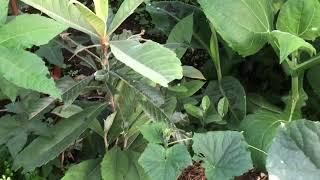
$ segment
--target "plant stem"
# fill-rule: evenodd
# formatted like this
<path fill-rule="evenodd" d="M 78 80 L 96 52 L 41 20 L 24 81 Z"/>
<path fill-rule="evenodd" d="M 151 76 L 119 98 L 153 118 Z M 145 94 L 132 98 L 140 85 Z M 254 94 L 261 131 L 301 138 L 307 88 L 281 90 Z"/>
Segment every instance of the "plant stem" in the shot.
<path fill-rule="evenodd" d="M 297 73 L 302 72 L 310 68 L 320 64 L 320 55 L 317 56 L 312 58 L 311 59 L 304 62 L 296 66 L 295 70 Z"/>
<path fill-rule="evenodd" d="M 222 79 L 222 75 L 220 59 L 219 50 L 219 46 L 217 38 L 216 32 L 213 26 L 211 24 L 211 29 L 212 33 L 210 43 L 210 52 L 209 52 L 212 59 L 216 68 L 218 80 L 219 84 L 220 84 Z"/>
<path fill-rule="evenodd" d="M 293 73 L 292 76 L 292 85 L 291 89 L 292 91 L 291 108 L 289 119 L 289 123 L 292 120 L 293 114 L 296 108 L 296 106 L 298 102 L 300 97 L 299 88 L 299 73 Z M 291 56 L 293 56 L 292 60 L 294 68 L 296 68 L 298 63 L 298 55 L 299 54 L 295 53 Z"/>
<path fill-rule="evenodd" d="M 248 148 L 249 147 L 258 151 L 266 155 L 268 154 L 264 151 L 260 149 L 248 144 Z"/>
<path fill-rule="evenodd" d="M 171 145 L 181 142 L 188 141 L 192 140 L 192 138 L 185 138 L 187 139 L 183 139 L 175 141 L 168 143 L 168 146 Z"/>

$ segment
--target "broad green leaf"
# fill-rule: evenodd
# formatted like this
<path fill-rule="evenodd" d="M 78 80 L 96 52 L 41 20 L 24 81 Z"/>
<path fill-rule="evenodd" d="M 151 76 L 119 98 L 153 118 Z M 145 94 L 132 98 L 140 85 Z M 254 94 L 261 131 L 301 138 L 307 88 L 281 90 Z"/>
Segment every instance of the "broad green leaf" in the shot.
<path fill-rule="evenodd" d="M 146 8 L 150 15 L 151 15 L 152 21 L 156 28 L 163 32 L 164 34 L 169 35 L 172 30 L 176 24 L 189 15 L 193 14 L 195 20 L 194 23 L 192 43 L 191 43 L 193 47 L 209 50 L 210 30 L 209 26 L 205 17 L 201 9 L 195 6 L 185 3 L 178 1 L 161 1 L 155 2 L 147 3 Z"/>
<path fill-rule="evenodd" d="M 166 149 L 160 145 L 154 144 L 148 144 L 148 145 L 142 155 L 140 156 L 139 163 L 143 168 L 148 175 L 150 179 L 154 179 L 156 177 L 157 180 L 176 180 L 183 170 L 190 165 L 192 165 L 192 161 L 189 153 L 187 149 L 184 145 L 180 144 L 175 145 Z"/>
<path fill-rule="evenodd" d="M 95 10 L 95 14 L 101 19 L 105 21 L 105 24 L 108 17 L 109 4 L 108 1 L 110 0 L 93 0 L 94 2 Z"/>
<path fill-rule="evenodd" d="M 56 157 L 78 138 L 88 127 L 98 114 L 106 107 L 102 104 L 98 105 L 87 108 L 83 111 L 67 119 L 65 119 L 57 124 L 47 132 L 50 137 L 45 137 L 41 136 L 32 141 L 24 150 L 20 152 L 14 161 L 13 169 L 23 168 L 23 173 L 29 172 L 33 170 L 37 167 L 41 166 Z M 30 154 L 37 154 L 37 156 L 30 156 Z"/>
<path fill-rule="evenodd" d="M 183 76 L 186 77 L 190 78 L 195 79 L 205 80 L 205 78 L 201 72 L 202 71 L 200 71 L 192 66 L 185 66 L 181 67 L 183 68 Z"/>
<path fill-rule="evenodd" d="M 123 22 L 124 21 L 128 18 L 141 3 L 143 3 L 144 0 L 124 0 L 114 17 L 110 26 L 109 28 L 108 26 L 108 34 L 111 35 Z"/>
<path fill-rule="evenodd" d="M 71 166 L 67 171 L 65 175 L 62 179 L 63 180 L 89 180 L 87 179 L 94 180 L 101 180 L 100 164 L 101 160 L 99 159 L 94 159 L 90 160 L 82 161 L 81 163 Z"/>
<path fill-rule="evenodd" d="M 280 124 L 287 118 L 279 113 L 272 112 L 264 110 L 256 113 L 257 114 L 250 114 L 241 122 L 240 129 L 243 133 L 244 136 L 247 143 L 253 146 L 259 150 L 251 148 L 251 156 L 255 166 L 261 170 L 265 170 L 265 163 L 267 155 L 260 151 L 261 150 L 267 152 Z"/>
<path fill-rule="evenodd" d="M 140 128 L 140 131 L 143 136 L 149 143 L 160 144 L 164 143 L 164 132 L 166 128 L 166 127 L 165 123 L 161 122 L 157 122 L 155 123 L 142 125 Z"/>
<path fill-rule="evenodd" d="M 155 82 L 163 86 L 167 87 L 168 83 L 176 79 L 181 79 L 183 75 L 182 74 L 182 69 L 180 60 L 176 57 L 175 53 L 168 49 L 157 43 L 152 41 L 148 41 L 144 43 L 139 42 L 134 40 L 126 40 L 122 41 L 111 41 L 110 44 L 111 50 L 117 59 L 125 64 L 137 72 Z"/>
<path fill-rule="evenodd" d="M 16 47 L 29 48 L 35 45 L 40 46 L 48 43 L 52 39 L 67 28 L 67 26 L 48 18 L 39 15 L 31 14 L 25 14 L 16 17 L 11 21 L 0 28 L 0 45 L 7 47 L 18 48 Z"/>
<path fill-rule="evenodd" d="M 66 25 L 70 27 L 78 30 L 90 35 L 97 37 L 99 37 L 94 28 L 88 23 L 87 22 L 84 16 L 82 16 L 80 12 L 76 6 L 71 3 L 70 4 L 70 0 L 53 0 L 55 1 L 49 0 L 21 0 L 25 3 L 41 11 L 57 21 Z"/>
<path fill-rule="evenodd" d="M 96 30 L 97 34 L 99 34 L 100 37 L 105 37 L 106 35 L 106 25 L 105 18 L 102 19 L 99 17 L 88 8 L 86 6 L 79 2 L 75 0 L 73 1 L 78 8 L 82 16 L 85 17 L 85 18 L 90 25 Z"/>
<path fill-rule="evenodd" d="M 204 163 L 205 173 L 208 180 L 225 179 L 231 179 L 244 173 L 253 168 L 249 150 L 243 136 L 240 132 L 226 131 L 216 131 L 214 132 L 209 132 L 205 134 L 200 134 L 196 133 L 193 137 L 193 143 L 192 147 L 198 159 L 202 160 Z"/>
<path fill-rule="evenodd" d="M 76 105 L 72 105 L 74 104 L 67 106 L 68 107 L 63 106 L 59 106 L 54 109 L 51 113 L 52 113 L 60 117 L 64 118 L 68 118 L 76 114 L 81 112 L 82 111 L 84 110 L 80 107 Z"/>
<path fill-rule="evenodd" d="M 269 180 L 293 180 L 291 179 L 300 180 L 309 180 L 318 179 L 320 176 L 320 153 L 319 155 L 320 147 L 320 123 L 306 120 L 298 120 L 287 124 L 281 124 L 278 130 L 277 134 L 272 143 L 268 152 L 267 163 L 267 168 L 269 175 Z"/>
<path fill-rule="evenodd" d="M 204 115 L 204 114 L 203 110 L 198 107 L 191 104 L 186 104 L 185 103 L 184 108 L 189 115 L 190 113 L 190 115 L 199 119 L 202 119 Z"/>
<path fill-rule="evenodd" d="M 0 84 L 1 84 L 0 88 L 3 94 L 5 95 L 13 102 L 15 101 L 17 96 L 18 96 L 20 88 L 6 80 L 6 79 L 0 76 Z"/>
<path fill-rule="evenodd" d="M 219 82 L 215 81 L 210 82 L 206 89 L 205 94 L 208 95 L 213 103 L 218 103 L 221 98 L 225 97 L 229 104 L 229 115 L 230 113 L 232 119 L 229 119 L 237 125 L 242 120 L 243 120 L 246 114 L 246 96 L 244 88 L 238 80 L 232 77 L 224 77 L 221 82 L 221 88 L 220 88 L 218 83 Z"/>
<path fill-rule="evenodd" d="M 205 82 L 198 80 L 192 80 L 190 81 L 181 83 L 181 84 L 177 86 L 180 87 L 184 87 L 188 90 L 187 91 L 179 92 L 172 92 L 172 94 L 178 98 L 183 98 L 190 97 L 199 91 L 205 84 Z"/>
<path fill-rule="evenodd" d="M 304 1 L 298 0 L 289 0 L 282 6 L 277 22 L 277 29 L 282 31 L 287 32 L 307 40 L 313 40 L 320 36 L 320 4 L 318 0 L 308 0 Z"/>
<path fill-rule="evenodd" d="M 188 45 L 191 43 L 193 32 L 193 14 L 190 14 L 190 15 L 184 18 L 176 24 L 169 35 L 168 40 L 167 38 L 167 43 L 178 43 L 182 45 L 183 46 Z M 188 48 L 182 47 L 175 49 L 176 54 L 179 59 L 184 55 L 187 49 Z"/>
<path fill-rule="evenodd" d="M 144 173 L 141 168 L 139 164 L 137 162 L 137 154 L 133 152 L 127 151 L 123 151 L 118 147 L 114 147 L 106 153 L 103 160 L 101 164 L 101 168 L 102 176 L 103 180 L 144 180 L 146 179 Z"/>
<path fill-rule="evenodd" d="M 253 114 L 262 111 L 267 111 L 275 113 L 279 113 L 278 114 L 282 112 L 281 108 L 278 107 L 274 105 L 269 102 L 263 97 L 257 94 L 249 94 L 247 98 L 248 112 Z"/>
<path fill-rule="evenodd" d="M 225 1 L 217 0 L 198 0 L 199 3 L 207 17 L 217 31 L 228 44 L 236 51 L 242 56 L 246 56 L 254 54 L 260 50 L 266 43 L 268 39 L 268 34 L 272 31 L 273 27 L 273 14 L 271 5 L 269 0 L 223 0 Z"/>
<path fill-rule="evenodd" d="M 55 98 L 61 98 L 60 94 L 52 78 L 48 78 L 49 74 L 48 70 L 43 61 L 37 56 L 29 52 L 23 50 L 13 49 L 9 49 L 5 47 L 0 46 L 0 61 L 2 64 L 0 67 L 0 76 L 1 76 L 10 82 L 22 88 L 29 89 L 48 94 Z"/>
<path fill-rule="evenodd" d="M 50 64 L 53 64 L 58 66 L 61 68 L 65 68 L 66 66 L 64 63 L 64 58 L 62 52 L 62 47 L 59 45 L 54 42 L 56 41 L 50 41 L 49 44 L 48 44 L 41 46 L 40 47 L 35 53 L 39 56 L 46 59 Z"/>
<path fill-rule="evenodd" d="M 0 27 L 6 22 L 8 11 L 9 0 L 0 0 Z"/>
<path fill-rule="evenodd" d="M 276 31 L 272 31 L 271 35 L 275 38 L 277 46 L 278 46 L 280 53 L 280 63 L 282 63 L 289 55 L 298 50 L 303 50 L 309 53 L 311 57 L 314 54 L 316 54 L 316 50 L 313 46 L 297 36 L 296 36 L 292 34 L 275 30 Z"/>

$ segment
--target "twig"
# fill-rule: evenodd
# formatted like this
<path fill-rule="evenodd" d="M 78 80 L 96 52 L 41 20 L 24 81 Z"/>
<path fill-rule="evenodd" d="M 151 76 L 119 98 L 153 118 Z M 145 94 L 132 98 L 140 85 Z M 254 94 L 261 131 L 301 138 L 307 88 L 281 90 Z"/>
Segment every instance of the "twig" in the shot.
<path fill-rule="evenodd" d="M 16 0 L 10 0 L 11 9 L 14 16 L 15 16 L 19 15 L 19 11 Z"/>

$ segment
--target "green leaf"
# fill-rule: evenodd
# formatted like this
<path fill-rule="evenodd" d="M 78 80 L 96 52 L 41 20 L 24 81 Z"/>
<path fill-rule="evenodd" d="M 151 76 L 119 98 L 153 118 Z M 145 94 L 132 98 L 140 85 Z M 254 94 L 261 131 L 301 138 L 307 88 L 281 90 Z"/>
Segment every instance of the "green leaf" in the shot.
<path fill-rule="evenodd" d="M 318 153 L 320 150 L 320 123 L 306 120 L 298 120 L 287 124 L 283 124 L 280 126 L 276 136 L 273 141 L 268 152 L 267 163 L 267 169 L 269 173 L 269 177 L 272 179 L 290 180 L 294 179 L 299 180 L 310 179 L 318 179 L 320 176 L 320 154 Z"/>
<path fill-rule="evenodd" d="M 190 44 L 192 39 L 193 31 L 193 14 L 190 14 L 190 15 L 184 18 L 176 24 L 169 35 L 168 40 L 167 38 L 167 43 L 178 43 L 184 46 Z M 187 49 L 188 48 L 182 47 L 175 49 L 176 54 L 179 59 L 184 55 Z"/>
<path fill-rule="evenodd" d="M 56 98 L 61 98 L 60 94 L 52 78 L 48 78 L 49 74 L 48 70 L 43 61 L 37 56 L 29 52 L 23 50 L 13 49 L 9 49 L 5 47 L 0 46 L 0 60 L 2 64 L 0 67 L 0 75 L 7 80 L 12 83 L 22 88 L 29 89 L 48 94 Z"/>
<path fill-rule="evenodd" d="M 183 68 L 183 76 L 186 77 L 190 78 L 195 79 L 205 80 L 205 78 L 201 72 L 202 71 L 200 71 L 192 66 L 185 66 L 181 67 Z"/>
<path fill-rule="evenodd" d="M 30 121 L 32 119 L 37 119 L 37 118 L 42 116 L 46 113 L 51 110 L 50 108 L 53 103 L 55 100 L 54 98 L 50 97 L 46 97 L 31 101 L 28 105 L 29 105 L 27 109 L 27 113 Z"/>
<path fill-rule="evenodd" d="M 247 143 L 253 146 L 259 150 L 251 148 L 251 156 L 255 166 L 261 170 L 265 170 L 265 164 L 267 155 L 260 151 L 261 150 L 267 152 L 272 141 L 276 133 L 279 126 L 285 119 L 284 115 L 277 113 L 264 110 L 256 113 L 257 114 L 250 114 L 241 122 L 240 129 L 242 131 L 244 136 Z"/>
<path fill-rule="evenodd" d="M 164 132 L 166 128 L 166 127 L 165 123 L 161 122 L 157 122 L 155 123 L 142 125 L 140 128 L 140 131 L 143 136 L 149 143 L 160 144 L 164 143 Z"/>
<path fill-rule="evenodd" d="M 257 94 L 249 94 L 247 98 L 248 109 L 248 113 L 256 113 L 262 111 L 267 111 L 275 113 L 280 113 L 282 112 L 281 108 L 278 107 L 274 105 L 269 102 L 263 97 Z"/>
<path fill-rule="evenodd" d="M 199 119 L 202 119 L 204 115 L 204 114 L 203 110 L 198 107 L 191 104 L 186 104 L 185 103 L 184 108 L 188 114 L 193 115 L 191 116 L 195 117 Z"/>
<path fill-rule="evenodd" d="M 35 45 L 40 46 L 48 43 L 52 39 L 68 27 L 53 20 L 39 15 L 30 14 L 26 14 L 22 15 L 16 17 L 11 21 L 5 25 L 0 28 L 0 45 L 7 47 L 18 48 L 16 47 L 29 48 Z M 32 26 L 29 25 L 32 24 Z"/>
<path fill-rule="evenodd" d="M 307 40 L 313 40 L 320 36 L 320 4 L 318 0 L 309 0 L 305 1 L 295 0 L 289 0 L 282 6 L 277 22 L 277 29 L 282 31 L 287 32 Z"/>
<path fill-rule="evenodd" d="M 225 179 L 231 179 L 235 177 L 235 176 L 239 176 L 251 169 L 252 169 L 252 162 L 250 157 L 250 153 L 247 146 L 242 134 L 240 132 L 226 131 L 217 131 L 213 132 L 209 132 L 205 134 L 200 134 L 196 133 L 193 137 L 194 142 L 192 147 L 197 157 L 204 162 L 205 173 L 208 180 Z"/>
<path fill-rule="evenodd" d="M 101 164 L 101 168 L 102 176 L 103 180 L 145 180 L 146 178 L 140 166 L 137 162 L 138 157 L 136 153 L 128 151 L 121 151 L 119 147 L 114 147 L 109 151 L 105 154 L 104 158 Z"/>
<path fill-rule="evenodd" d="M 40 47 L 35 53 L 39 56 L 46 59 L 49 63 L 59 66 L 61 68 L 65 68 L 66 66 L 64 63 L 64 58 L 62 53 L 62 49 L 60 45 L 56 44 L 55 41 L 50 41 L 49 44 L 48 44 L 41 46 Z"/>
<path fill-rule="evenodd" d="M 190 97 L 196 93 L 204 86 L 205 82 L 198 80 L 190 80 L 192 81 L 184 82 L 178 85 L 178 87 L 184 87 L 188 90 L 184 92 L 172 92 L 172 94 L 178 98 L 185 98 Z"/>
<path fill-rule="evenodd" d="M 85 17 L 83 17 L 77 7 L 71 3 L 70 4 L 70 0 L 53 0 L 55 1 L 49 0 L 21 0 L 25 3 L 41 11 L 57 21 L 66 25 L 70 27 L 78 30 L 90 35 L 97 37 L 99 37 L 94 28 L 86 21 Z"/>
<path fill-rule="evenodd" d="M 269 0 L 258 0 L 254 1 L 250 0 L 227 0 L 223 1 L 219 0 L 198 0 L 199 3 L 207 17 L 217 31 L 228 44 L 236 51 L 241 55 L 246 56 L 254 54 L 260 50 L 266 43 L 268 39 L 268 33 L 273 29 L 272 25 L 273 21 L 273 14 L 271 5 Z"/>
<path fill-rule="evenodd" d="M 41 136 L 32 141 L 22 152 L 20 152 L 14 161 L 14 165 L 13 166 L 16 170 L 22 167 L 23 169 L 23 173 L 29 172 L 33 170 L 37 167 L 41 166 L 56 157 L 78 138 L 88 127 L 98 114 L 106 107 L 102 104 L 98 105 L 87 108 L 83 111 L 67 119 L 61 121 L 47 132 L 51 137 L 45 137 Z M 30 154 L 37 154 L 37 156 L 30 156 Z"/>
<path fill-rule="evenodd" d="M 311 57 L 314 54 L 316 54 L 316 50 L 313 46 L 297 36 L 296 36 L 292 34 L 275 30 L 274 32 L 273 30 L 271 34 L 275 39 L 280 52 L 280 63 L 282 63 L 289 55 L 298 50 L 303 50 L 309 53 Z"/>
<path fill-rule="evenodd" d="M 81 14 L 94 29 L 96 30 L 97 34 L 99 34 L 99 37 L 105 37 L 106 35 L 106 24 L 105 20 L 106 18 L 101 19 L 100 17 L 99 17 L 88 8 L 84 5 L 81 3 L 77 1 L 73 1 L 78 8 Z"/>
<path fill-rule="evenodd" d="M 88 180 L 86 179 L 95 180 L 101 180 L 100 168 L 100 164 L 101 160 L 99 159 L 94 159 L 90 160 L 82 161 L 81 163 L 71 166 L 66 173 L 62 180 L 76 180 L 74 179 L 81 180 Z"/>
<path fill-rule="evenodd" d="M 226 115 L 229 109 L 229 105 L 228 101 L 224 96 L 223 98 L 219 100 L 217 110 L 220 116 L 223 117 Z"/>
<path fill-rule="evenodd" d="M 211 100 L 214 104 L 218 103 L 221 98 L 225 97 L 229 104 L 229 115 L 230 113 L 232 119 L 229 119 L 233 122 L 237 124 L 242 120 L 243 120 L 246 115 L 246 96 L 244 88 L 238 80 L 232 77 L 224 77 L 221 82 L 221 88 L 220 88 L 218 83 L 219 82 L 215 81 L 210 82 L 205 92 L 205 94 L 209 96 Z"/>
<path fill-rule="evenodd" d="M 20 88 L 6 80 L 6 79 L 0 76 L 0 84 L 1 84 L 0 88 L 3 94 L 5 95 L 13 102 L 15 101 L 17 96 L 18 96 Z"/>
<path fill-rule="evenodd" d="M 205 96 L 202 98 L 201 107 L 205 113 L 206 112 L 208 112 L 206 111 L 210 108 L 211 104 L 210 98 L 207 96 Z"/>
<path fill-rule="evenodd" d="M 181 79 L 183 75 L 182 74 L 182 69 L 180 60 L 176 56 L 172 51 L 153 41 L 148 41 L 144 43 L 139 42 L 134 40 L 125 40 L 121 41 L 111 41 L 110 44 L 111 50 L 115 57 L 122 62 L 137 72 L 155 82 L 163 86 L 167 87 L 168 83 L 176 79 Z"/>
<path fill-rule="evenodd" d="M 0 0 L 0 27 L 6 22 L 7 18 L 8 10 L 9 0 Z"/>
<path fill-rule="evenodd" d="M 70 105 L 66 107 L 64 106 L 59 106 L 54 109 L 51 113 L 52 113 L 60 117 L 64 118 L 68 118 L 76 114 L 81 112 L 82 111 L 84 110 L 80 107 L 76 105 Z"/>
<path fill-rule="evenodd" d="M 108 29 L 108 34 L 111 35 L 123 22 L 124 21 L 128 18 L 141 3 L 143 3 L 144 0 L 124 0 L 114 17 L 110 26 Z"/>
<path fill-rule="evenodd" d="M 105 21 L 105 24 L 108 17 L 108 15 L 109 5 L 108 0 L 93 0 L 94 2 L 95 10 L 95 14 L 101 19 Z"/>
<path fill-rule="evenodd" d="M 191 14 L 193 14 L 195 20 L 194 23 L 192 45 L 194 47 L 209 50 L 209 46 L 208 46 L 210 38 L 210 29 L 204 14 L 201 9 L 195 6 L 185 3 L 178 1 L 161 1 L 148 3 L 147 2 L 146 9 L 152 17 L 152 23 L 156 25 L 154 26 L 165 34 L 169 35 L 174 26 L 184 18 Z"/>
<path fill-rule="evenodd" d="M 139 163 L 143 168 L 148 175 L 151 180 L 157 177 L 157 180 L 176 180 L 181 173 L 187 166 L 192 165 L 192 161 L 189 153 L 186 147 L 182 144 L 178 144 L 166 149 L 159 145 L 155 144 L 148 144 L 148 145 L 139 160 Z"/>

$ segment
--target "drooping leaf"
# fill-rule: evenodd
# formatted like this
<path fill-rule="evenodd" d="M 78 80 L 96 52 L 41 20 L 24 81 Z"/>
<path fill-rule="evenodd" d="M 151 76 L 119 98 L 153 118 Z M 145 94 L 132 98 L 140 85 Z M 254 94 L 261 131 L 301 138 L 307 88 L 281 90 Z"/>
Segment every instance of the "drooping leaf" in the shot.
<path fill-rule="evenodd" d="M 51 160 L 56 157 L 72 143 L 87 129 L 90 124 L 101 111 L 106 107 L 103 103 L 99 105 L 90 107 L 79 113 L 71 117 L 60 122 L 52 128 L 47 132 L 51 137 L 45 137 L 41 136 L 32 141 L 24 150 L 20 152 L 14 161 L 13 169 L 23 168 L 23 173 L 29 172 L 36 168 L 45 164 Z M 30 154 L 37 154 L 37 156 L 30 156 Z"/>
<path fill-rule="evenodd" d="M 94 0 L 95 12 L 96 15 L 106 23 L 106 21 L 108 17 L 109 4 L 108 1 L 110 0 Z"/>
<path fill-rule="evenodd" d="M 139 159 L 139 163 L 143 168 L 148 175 L 150 179 L 157 177 L 157 180 L 176 180 L 182 171 L 188 166 L 192 164 L 192 161 L 189 153 L 184 145 L 178 144 L 166 149 L 159 145 L 155 144 L 149 144 Z"/>
<path fill-rule="evenodd" d="M 108 34 L 110 35 L 122 24 L 124 20 L 128 18 L 141 3 L 143 3 L 144 0 L 124 0 L 114 17 L 110 26 L 109 28 L 108 26 Z"/>
<path fill-rule="evenodd" d="M 160 144 L 164 143 L 164 131 L 166 128 L 166 127 L 165 123 L 161 122 L 157 122 L 155 123 L 142 125 L 140 128 L 140 131 L 143 136 L 149 143 Z"/>
<path fill-rule="evenodd" d="M 25 3 L 43 12 L 52 18 L 70 27 L 96 37 L 99 37 L 94 28 L 86 21 L 85 17 L 83 17 L 77 7 L 71 3 L 70 4 L 70 0 L 53 0 L 55 1 L 49 0 L 21 0 Z"/>
<path fill-rule="evenodd" d="M 196 79 L 205 80 L 205 78 L 201 72 L 197 69 L 192 66 L 185 66 L 181 67 L 183 68 L 183 76 L 186 77 Z"/>
<path fill-rule="evenodd" d="M 255 114 L 251 114 L 246 117 L 241 123 L 240 128 L 243 132 L 246 142 L 252 146 L 253 146 L 259 150 L 251 148 L 251 156 L 255 166 L 256 167 L 264 171 L 265 167 L 266 159 L 267 155 L 260 151 L 261 150 L 267 152 L 280 124 L 285 121 L 286 117 L 282 114 L 274 112 L 266 111 L 260 111 Z"/>
<path fill-rule="evenodd" d="M 277 22 L 277 29 L 282 31 L 287 32 L 307 40 L 313 40 L 320 36 L 320 4 L 318 0 L 309 0 L 305 1 L 295 0 L 289 0 L 282 6 Z"/>
<path fill-rule="evenodd" d="M 9 0 L 0 0 L 0 27 L 6 22 L 8 10 Z"/>
<path fill-rule="evenodd" d="M 251 169 L 253 168 L 252 163 L 247 145 L 242 134 L 238 132 L 228 131 L 217 131 L 213 132 L 209 132 L 205 134 L 196 134 L 192 137 L 194 142 L 192 147 L 197 157 L 204 162 L 205 173 L 208 180 L 225 179 L 230 179 L 241 175 Z"/>
<path fill-rule="evenodd" d="M 224 77 L 221 82 L 221 88 L 219 88 L 219 85 L 217 81 L 214 81 L 210 82 L 205 92 L 205 94 L 209 96 L 212 102 L 217 103 L 221 98 L 225 97 L 227 100 L 229 104 L 229 115 L 230 113 L 232 119 L 230 120 L 236 124 L 240 123 L 241 120 L 243 120 L 246 114 L 246 94 L 244 89 L 240 82 L 236 79 L 232 77 Z"/>
<path fill-rule="evenodd" d="M 296 179 L 294 180 L 317 179 L 320 177 L 320 154 L 318 153 L 320 150 L 320 126 L 319 122 L 314 122 L 306 120 L 298 120 L 287 124 L 282 124 L 279 128 L 277 134 L 272 143 L 268 152 L 267 163 L 267 169 L 271 180 L 281 179 L 282 180 L 289 180 Z"/>
<path fill-rule="evenodd" d="M 274 32 L 273 30 L 271 34 L 275 39 L 280 52 L 280 63 L 281 63 L 291 54 L 296 51 L 300 49 L 305 51 L 309 53 L 311 57 L 314 54 L 316 54 L 316 49 L 310 44 L 305 41 L 301 38 L 292 34 L 275 30 Z"/>
<path fill-rule="evenodd" d="M 48 44 L 41 46 L 40 47 L 35 53 L 39 56 L 46 59 L 49 63 L 59 66 L 61 68 L 65 68 L 66 66 L 64 63 L 64 58 L 62 52 L 62 47 L 55 43 L 55 41 L 50 41 L 49 44 Z"/>
<path fill-rule="evenodd" d="M 106 33 L 106 25 L 105 18 L 102 19 L 83 4 L 77 1 L 74 1 L 75 4 L 78 8 L 82 16 L 85 17 L 85 18 L 90 25 L 96 30 L 97 34 L 99 34 L 99 37 L 105 37 Z"/>
<path fill-rule="evenodd" d="M 90 160 L 82 161 L 81 163 L 71 166 L 66 173 L 62 180 L 76 180 L 74 179 L 81 180 L 89 180 L 87 179 L 94 180 L 101 180 L 100 164 L 101 160 L 99 159 L 94 159 Z"/>
<path fill-rule="evenodd" d="M 186 88 L 186 91 L 178 92 L 172 92 L 172 94 L 178 98 L 183 98 L 190 97 L 199 91 L 205 84 L 205 82 L 198 80 L 190 80 L 192 81 L 184 82 L 178 85 L 178 87 L 182 87 Z"/>
<path fill-rule="evenodd" d="M 254 1 L 250 0 L 227 0 L 223 1 L 219 0 L 198 0 L 199 3 L 207 17 L 217 31 L 228 44 L 236 51 L 242 56 L 246 56 L 254 54 L 262 48 L 266 43 L 268 39 L 268 34 L 273 28 L 273 13 L 271 5 L 269 0 L 258 0 Z"/>
<path fill-rule="evenodd" d="M 156 25 L 156 28 L 163 32 L 164 34 L 169 35 L 174 26 L 184 18 L 191 14 L 193 14 L 195 20 L 194 23 L 192 45 L 194 47 L 209 50 L 210 30 L 209 26 L 205 17 L 201 9 L 195 6 L 185 3 L 178 1 L 161 1 L 148 3 L 147 2 L 146 9 L 150 14 L 152 18 L 152 23 Z"/>
<path fill-rule="evenodd" d="M 0 75 L 7 80 L 15 85 L 26 89 L 30 89 L 51 95 L 52 97 L 59 98 L 61 97 L 59 92 L 55 85 L 55 84 L 52 78 L 48 78 L 49 74 L 48 70 L 43 61 L 37 56 L 29 52 L 23 50 L 13 49 L 9 49 L 5 47 L 0 46 L 0 59 L 1 63 L 0 70 Z"/>
<path fill-rule="evenodd" d="M 121 151 L 119 147 L 114 147 L 109 151 L 105 154 L 104 158 L 101 164 L 101 168 L 102 176 L 103 180 L 145 180 L 146 178 L 144 173 L 137 161 L 137 153 L 132 152 L 128 151 Z"/>
<path fill-rule="evenodd" d="M 67 26 L 48 18 L 39 15 L 31 14 L 27 14 L 18 16 L 14 19 L 0 28 L 0 45 L 3 46 L 13 48 L 21 47 L 24 48 L 29 48 L 34 45 L 40 46 L 48 43 L 52 39 L 67 28 Z M 29 25 L 32 24 L 32 26 Z"/>
<path fill-rule="evenodd" d="M 152 41 L 148 41 L 144 43 L 141 43 L 134 40 L 127 40 L 123 41 L 111 41 L 110 44 L 111 50 L 115 57 L 122 62 L 137 72 L 155 82 L 163 86 L 167 87 L 168 83 L 176 79 L 181 79 L 183 75 L 182 74 L 182 69 L 180 60 L 176 57 L 175 53 L 168 49 L 157 43 Z"/>
<path fill-rule="evenodd" d="M 167 42 L 168 43 L 178 43 L 182 45 L 183 46 L 188 45 L 191 43 L 193 32 L 193 14 L 190 14 L 190 15 L 184 18 L 179 22 L 175 25 L 168 37 Z M 187 49 L 188 48 L 182 47 L 175 49 L 176 54 L 179 59 L 184 55 Z"/>

